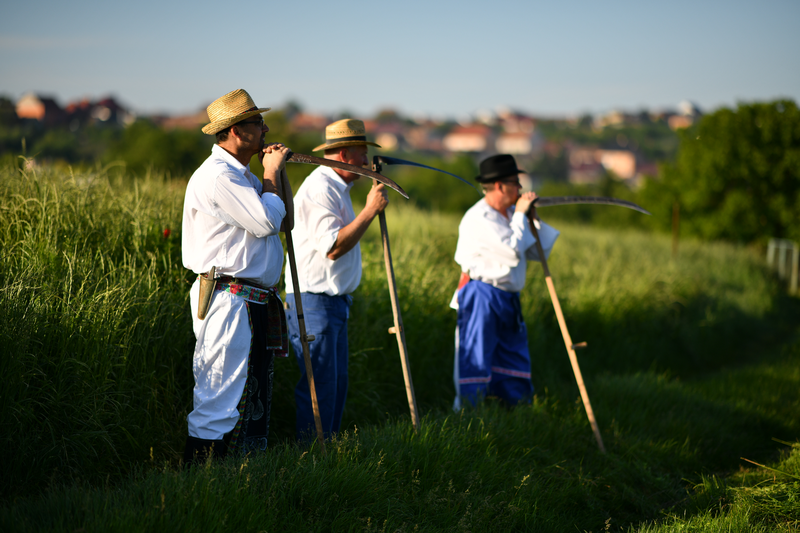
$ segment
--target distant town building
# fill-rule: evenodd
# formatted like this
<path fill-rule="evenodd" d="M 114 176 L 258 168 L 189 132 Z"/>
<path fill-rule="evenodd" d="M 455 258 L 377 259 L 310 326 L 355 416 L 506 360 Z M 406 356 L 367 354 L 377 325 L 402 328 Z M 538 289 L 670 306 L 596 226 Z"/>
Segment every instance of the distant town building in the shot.
<path fill-rule="evenodd" d="M 208 115 L 206 109 L 202 109 L 192 114 L 184 115 L 157 117 L 151 117 L 154 123 L 161 125 L 164 129 L 169 130 L 179 129 L 188 130 L 197 130 L 209 122 Z"/>
<path fill-rule="evenodd" d="M 66 121 L 72 131 L 89 124 L 127 125 L 133 122 L 136 118 L 135 114 L 129 112 L 112 97 L 107 97 L 94 102 L 86 98 L 68 104 L 65 109 L 66 117 Z"/>
<path fill-rule="evenodd" d="M 534 118 L 526 115 L 508 110 L 502 110 L 498 112 L 499 122 L 503 130 L 508 133 L 522 133 L 533 134 L 536 127 L 536 122 Z"/>
<path fill-rule="evenodd" d="M 637 161 L 634 153 L 627 150 L 609 150 L 581 147 L 571 149 L 569 156 L 569 181 L 576 184 L 597 183 L 605 172 L 609 172 L 622 180 L 631 180 L 637 175 Z"/>
<path fill-rule="evenodd" d="M 618 110 L 613 110 L 606 114 L 595 117 L 593 125 L 596 129 L 601 129 L 608 126 L 616 126 L 624 124 L 626 121 L 626 115 L 622 112 Z"/>
<path fill-rule="evenodd" d="M 490 148 L 495 135 L 489 127 L 484 125 L 475 124 L 466 126 L 456 126 L 444 137 L 443 144 L 446 150 L 453 152 L 483 152 Z"/>
<path fill-rule="evenodd" d="M 301 112 L 297 112 L 291 119 L 290 124 L 291 129 L 296 132 L 317 132 L 324 136 L 325 127 L 332 121 L 327 116 L 318 114 L 313 114 Z"/>
<path fill-rule="evenodd" d="M 380 145 L 383 150 L 388 150 L 390 151 L 398 149 L 400 144 L 398 136 L 393 133 L 385 132 L 381 133 L 377 133 L 374 137 L 377 144 Z"/>
<path fill-rule="evenodd" d="M 95 102 L 86 99 L 70 103 L 63 109 L 51 98 L 41 96 L 32 93 L 28 93 L 19 99 L 16 105 L 17 116 L 22 119 L 36 120 L 47 126 L 69 126 L 73 131 L 85 124 L 94 123 L 102 123 L 123 125 L 128 124 L 134 120 L 135 116 L 123 108 L 115 99 L 108 97 Z"/>
<path fill-rule="evenodd" d="M 694 122 L 694 118 L 682 115 L 671 115 L 667 118 L 667 122 L 671 130 L 684 129 L 690 127 Z"/>
<path fill-rule="evenodd" d="M 405 133 L 405 140 L 407 145 L 413 150 L 422 151 L 438 152 L 443 151 L 443 135 L 435 130 L 435 124 L 424 123 L 407 129 Z"/>
<path fill-rule="evenodd" d="M 577 147 L 571 149 L 569 153 L 569 164 L 568 179 L 570 183 L 577 184 L 585 184 L 596 183 L 602 175 L 604 170 L 596 155 L 596 149 Z"/>
<path fill-rule="evenodd" d="M 71 130 L 75 131 L 83 125 L 87 124 L 90 120 L 92 105 L 88 98 L 84 98 L 84 99 L 67 104 L 65 110 L 68 117 L 69 126 Z"/>
<path fill-rule="evenodd" d="M 651 116 L 646 110 L 642 110 L 632 113 L 628 113 L 618 110 L 614 110 L 604 115 L 598 115 L 592 119 L 590 115 L 585 115 L 577 119 L 577 122 L 582 123 L 589 120 L 594 130 L 600 130 L 606 127 L 613 127 L 632 126 L 639 125 L 643 123 L 651 121 Z"/>
<path fill-rule="evenodd" d="M 502 133 L 497 139 L 496 144 L 496 149 L 498 153 L 504 153 L 516 155 L 531 155 L 535 156 L 541 154 L 544 143 L 540 136 L 533 133 L 529 133 L 521 131 Z"/>
<path fill-rule="evenodd" d="M 120 104 L 112 97 L 107 97 L 95 102 L 92 106 L 90 115 L 94 120 L 99 122 L 114 123 L 125 125 L 132 123 L 136 118 L 135 114 L 131 113 Z"/>
<path fill-rule="evenodd" d="M 21 119 L 29 119 L 36 120 L 45 125 L 51 126 L 61 124 L 65 121 L 66 115 L 64 110 L 51 98 L 37 95 L 33 93 L 28 93 L 21 97 L 16 105 L 16 110 L 17 116 Z"/>
<path fill-rule="evenodd" d="M 605 170 L 613 173 L 619 178 L 625 180 L 633 178 L 636 173 L 636 158 L 633 152 L 626 150 L 597 150 L 596 157 Z"/>
<path fill-rule="evenodd" d="M 678 104 L 678 114 L 670 114 L 667 118 L 667 123 L 672 130 L 684 129 L 689 127 L 695 123 L 702 116 L 702 112 L 697 105 L 687 100 L 684 100 Z"/>
<path fill-rule="evenodd" d="M 699 107 L 694 103 L 688 100 L 683 100 L 678 105 L 678 109 L 679 113 L 685 116 L 698 117 L 702 115 L 702 112 Z"/>

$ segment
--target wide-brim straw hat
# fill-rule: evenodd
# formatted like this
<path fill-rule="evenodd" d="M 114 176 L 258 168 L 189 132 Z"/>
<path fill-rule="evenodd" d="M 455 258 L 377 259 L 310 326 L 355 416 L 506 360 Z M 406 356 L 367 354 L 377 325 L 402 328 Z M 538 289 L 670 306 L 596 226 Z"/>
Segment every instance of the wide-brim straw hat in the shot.
<path fill-rule="evenodd" d="M 380 145 L 367 140 L 365 127 L 363 121 L 355 119 L 343 119 L 330 124 L 326 127 L 325 132 L 326 142 L 313 149 L 313 151 L 318 151 L 349 146 L 366 145 L 374 146 L 380 148 Z"/>
<path fill-rule="evenodd" d="M 213 102 L 207 107 L 207 111 L 210 122 L 202 128 L 202 132 L 206 134 L 212 135 L 234 124 L 251 117 L 266 112 L 272 108 L 257 108 L 249 94 L 244 89 L 237 89 L 219 98 Z"/>
<path fill-rule="evenodd" d="M 504 178 L 517 175 L 521 173 L 526 173 L 526 171 L 518 168 L 515 160 L 513 156 L 506 154 L 499 154 L 483 160 L 480 164 L 480 175 L 475 178 L 479 183 L 488 183 L 500 180 Z"/>

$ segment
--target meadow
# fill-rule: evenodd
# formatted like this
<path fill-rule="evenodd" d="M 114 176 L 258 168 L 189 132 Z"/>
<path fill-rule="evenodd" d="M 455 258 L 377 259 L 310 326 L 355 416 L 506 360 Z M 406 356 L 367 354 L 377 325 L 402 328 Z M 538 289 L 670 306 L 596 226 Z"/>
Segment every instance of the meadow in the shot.
<path fill-rule="evenodd" d="M 531 264 L 522 302 L 529 329 L 535 397 L 531 404 L 510 410 L 492 401 L 455 413 L 451 410 L 454 313 L 448 306 L 460 272 L 453 260 L 459 217 L 426 210 L 393 194 L 387 217 L 414 384 L 423 421 L 418 433 L 411 426 L 395 339 L 378 229 L 375 223 L 362 243 L 364 274 L 350 317 L 351 379 L 343 433 L 327 445 L 327 454 L 294 444 L 293 386 L 299 375 L 294 358 L 277 361 L 269 453 L 184 470 L 180 464 L 191 400 L 193 338 L 187 298 L 193 275 L 180 265 L 180 223 L 185 181 L 154 173 L 136 177 L 115 166 L 84 169 L 6 166 L 0 172 L 0 369 L 5 378 L 0 394 L 0 528 L 4 531 L 230 531 L 783 531 L 797 530 L 800 518 L 800 305 L 768 271 L 759 250 L 726 244 L 684 240 L 675 259 L 668 235 L 574 223 L 551 207 L 539 214 L 563 232 L 549 263 L 573 339 L 589 345 L 577 354 L 608 453 L 599 453 L 583 410 L 539 265 Z"/>

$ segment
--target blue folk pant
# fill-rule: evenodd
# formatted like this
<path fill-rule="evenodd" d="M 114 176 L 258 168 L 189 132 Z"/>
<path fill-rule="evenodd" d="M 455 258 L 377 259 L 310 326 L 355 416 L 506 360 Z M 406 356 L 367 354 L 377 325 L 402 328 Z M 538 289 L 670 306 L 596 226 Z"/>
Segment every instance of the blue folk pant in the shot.
<path fill-rule="evenodd" d="M 312 293 L 301 293 L 305 324 L 307 334 L 315 336 L 315 340 L 309 343 L 309 347 L 316 392 L 325 439 L 329 438 L 340 429 L 348 386 L 348 357 L 347 322 L 352 299 L 349 295 L 335 296 Z M 296 413 L 296 431 L 298 440 L 313 440 L 316 431 L 301 341 L 294 294 L 286 294 L 286 314 L 290 343 L 295 354 L 301 374 L 295 389 Z"/>
<path fill-rule="evenodd" d="M 528 400 L 534 394 L 531 380 L 527 330 L 521 313 L 519 293 L 510 293 L 473 279 L 459 291 L 454 378 L 457 394 L 454 406 L 456 410 L 461 408 L 463 398 L 474 404 L 485 396 L 497 396 L 512 405 Z"/>

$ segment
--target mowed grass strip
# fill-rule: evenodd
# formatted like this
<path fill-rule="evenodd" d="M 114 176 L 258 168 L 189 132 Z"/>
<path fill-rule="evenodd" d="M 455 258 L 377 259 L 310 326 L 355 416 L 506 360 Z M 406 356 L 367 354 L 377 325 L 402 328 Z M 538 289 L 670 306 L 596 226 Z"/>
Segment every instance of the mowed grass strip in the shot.
<path fill-rule="evenodd" d="M 351 384 L 345 417 L 347 432 L 331 445 L 328 457 L 294 446 L 293 386 L 298 374 L 294 359 L 278 361 L 270 454 L 185 472 L 178 467 L 190 402 L 192 337 L 187 295 L 192 276 L 180 265 L 180 216 L 184 183 L 155 175 L 134 179 L 111 168 L 72 174 L 50 169 L 22 172 L 6 167 L 0 197 L 0 287 L 0 364 L 8 381 L 2 393 L 2 461 L 3 529 L 213 529 L 388 530 L 601 530 L 657 519 L 670 509 L 687 509 L 688 491 L 706 475 L 723 479 L 743 465 L 739 456 L 769 465 L 782 445 L 771 439 L 794 442 L 800 434 L 797 418 L 797 301 L 784 297 L 755 252 L 728 245 L 683 241 L 677 261 L 671 258 L 669 237 L 566 224 L 549 263 L 573 338 L 590 344 L 578 355 L 609 454 L 599 455 L 583 412 L 539 266 L 531 263 L 522 305 L 529 327 L 536 397 L 532 405 L 508 411 L 492 403 L 458 414 L 451 413 L 454 312 L 447 307 L 459 274 L 453 260 L 459 218 L 421 211 L 394 197 L 387 216 L 413 377 L 424 422 L 420 435 L 411 431 L 395 338 L 386 332 L 392 321 L 378 230 L 372 227 L 363 244 L 364 277 L 350 316 Z"/>

